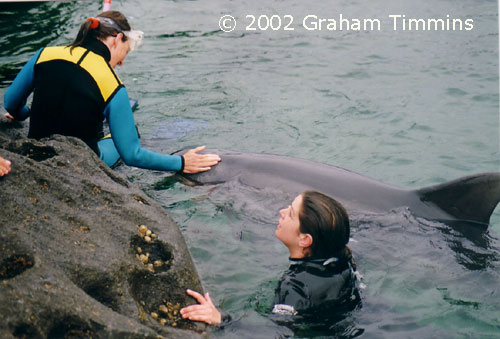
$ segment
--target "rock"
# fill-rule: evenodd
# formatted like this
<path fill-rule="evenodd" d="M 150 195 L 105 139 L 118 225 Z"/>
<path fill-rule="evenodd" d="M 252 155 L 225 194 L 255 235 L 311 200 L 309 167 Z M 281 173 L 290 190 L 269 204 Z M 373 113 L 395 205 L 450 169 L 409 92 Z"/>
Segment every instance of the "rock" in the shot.
<path fill-rule="evenodd" d="M 163 326 L 151 316 L 165 300 L 185 306 L 196 302 L 184 293 L 186 289 L 202 290 L 199 279 L 183 237 L 177 225 L 160 205 L 148 197 L 125 178 L 109 169 L 80 139 L 59 136 L 39 141 L 25 138 L 27 123 L 10 123 L 0 116 L 0 155 L 12 161 L 12 173 L 0 179 L 0 317 L 0 337 L 27 337 L 46 338 L 53 337 L 194 338 L 206 335 L 206 327 L 200 324 L 179 320 L 174 326 Z M 144 253 L 150 253 L 149 262 L 160 260 L 165 263 L 152 273 L 136 256 L 138 247 Z M 147 243 L 138 231 L 139 225 L 147 225 L 157 237 Z"/>

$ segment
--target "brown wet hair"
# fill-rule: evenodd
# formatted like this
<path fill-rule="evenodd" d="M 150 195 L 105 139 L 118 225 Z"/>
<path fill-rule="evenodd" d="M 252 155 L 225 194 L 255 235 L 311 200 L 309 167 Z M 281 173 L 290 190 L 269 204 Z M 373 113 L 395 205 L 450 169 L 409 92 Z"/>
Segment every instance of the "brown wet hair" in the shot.
<path fill-rule="evenodd" d="M 306 234 L 310 234 L 313 239 L 312 245 L 305 250 L 305 256 L 316 259 L 327 259 L 333 257 L 337 257 L 339 261 L 345 263 L 350 262 L 355 268 L 355 264 L 352 258 L 352 251 L 347 245 L 350 235 L 350 226 L 348 214 L 344 207 L 336 200 L 318 191 L 305 191 L 302 195 L 303 201 L 299 212 L 300 232 Z"/>
<path fill-rule="evenodd" d="M 91 28 L 92 22 L 91 20 L 86 20 L 80 27 L 79 31 L 75 40 L 67 47 L 71 47 L 71 51 L 76 47 L 81 46 L 86 40 L 90 38 L 99 39 L 104 39 L 110 36 L 115 36 L 120 32 L 115 28 L 111 27 L 101 24 L 99 24 L 97 28 Z M 123 31 L 128 31 L 132 29 L 127 19 L 121 12 L 117 11 L 107 11 L 99 14 L 98 17 L 104 17 L 112 19 Z M 124 35 L 122 39 L 123 41 L 127 41 L 127 37 Z"/>

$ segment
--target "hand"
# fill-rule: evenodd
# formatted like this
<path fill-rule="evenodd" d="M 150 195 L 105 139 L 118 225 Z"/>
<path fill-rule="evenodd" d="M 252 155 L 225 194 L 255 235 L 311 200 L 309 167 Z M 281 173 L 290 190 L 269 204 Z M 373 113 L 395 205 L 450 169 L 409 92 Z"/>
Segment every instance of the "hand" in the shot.
<path fill-rule="evenodd" d="M 190 150 L 183 155 L 184 159 L 184 166 L 183 173 L 192 174 L 207 171 L 211 169 L 210 165 L 211 166 L 215 166 L 221 160 L 219 156 L 214 154 L 197 154 L 204 150 L 206 146 L 201 146 Z"/>
<path fill-rule="evenodd" d="M 197 292 L 196 292 L 189 289 L 185 292 L 197 300 L 199 304 L 186 307 L 181 309 L 180 312 L 184 319 L 188 318 L 189 320 L 196 321 L 201 321 L 212 325 L 216 325 L 220 324 L 222 319 L 221 314 L 216 308 L 213 303 L 210 297 L 208 291 L 204 296 Z"/>
<path fill-rule="evenodd" d="M 11 169 L 11 162 L 7 160 L 6 160 L 0 156 L 0 177 L 5 175 L 9 173 Z"/>
<path fill-rule="evenodd" d="M 14 118 L 11 114 L 7 113 L 6 114 L 5 112 L 4 117 L 9 119 L 14 120 Z"/>

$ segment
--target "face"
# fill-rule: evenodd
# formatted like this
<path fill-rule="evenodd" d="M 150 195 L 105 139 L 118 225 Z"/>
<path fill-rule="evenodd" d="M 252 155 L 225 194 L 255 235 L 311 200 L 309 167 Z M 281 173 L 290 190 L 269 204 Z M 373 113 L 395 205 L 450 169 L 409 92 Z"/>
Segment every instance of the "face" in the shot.
<path fill-rule="evenodd" d="M 111 57 L 110 64 L 114 69 L 118 65 L 122 65 L 125 58 L 129 51 L 130 47 L 130 40 L 122 41 L 123 33 L 119 33 L 116 37 L 109 37 L 111 45 L 110 49 Z"/>
<path fill-rule="evenodd" d="M 300 225 L 299 216 L 299 212 L 302 206 L 303 199 L 301 194 L 294 199 L 291 205 L 284 209 L 280 210 L 280 219 L 277 228 L 275 232 L 276 237 L 285 245 L 289 248 L 292 258 L 294 253 L 298 252 L 302 253 L 302 248 L 299 244 L 301 234 L 299 229 Z"/>

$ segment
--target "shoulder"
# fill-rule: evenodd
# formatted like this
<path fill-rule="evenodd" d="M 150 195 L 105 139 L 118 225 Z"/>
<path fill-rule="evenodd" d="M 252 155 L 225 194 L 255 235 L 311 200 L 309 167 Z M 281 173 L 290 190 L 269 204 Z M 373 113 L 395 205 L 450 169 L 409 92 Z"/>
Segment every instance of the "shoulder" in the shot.
<path fill-rule="evenodd" d="M 113 98 L 114 94 L 124 86 L 122 82 L 107 61 L 101 56 L 91 51 L 89 51 L 87 55 L 83 57 L 79 65 L 89 73 L 96 82 L 99 88 L 105 102 L 109 102 L 109 100 Z"/>
<path fill-rule="evenodd" d="M 46 47 L 42 49 L 39 56 L 37 60 L 37 64 L 39 64 L 50 61 L 57 60 L 63 60 L 77 64 L 86 51 L 86 49 L 79 47 L 72 49 L 67 46 L 49 46 L 51 47 Z"/>
<path fill-rule="evenodd" d="M 293 315 L 300 311 L 308 308 L 311 297 L 311 291 L 308 284 L 306 282 L 305 274 L 307 274 L 300 266 L 292 265 L 281 277 L 275 292 L 273 313 Z"/>
<path fill-rule="evenodd" d="M 350 299 L 356 288 L 356 277 L 351 266 L 347 265 L 341 268 L 334 264 L 325 266 L 312 261 L 297 264 L 293 264 L 280 279 L 275 295 L 273 313 L 286 314 L 291 314 L 297 312 L 301 314 L 317 308 L 332 307 L 342 304 L 345 300 Z"/>

